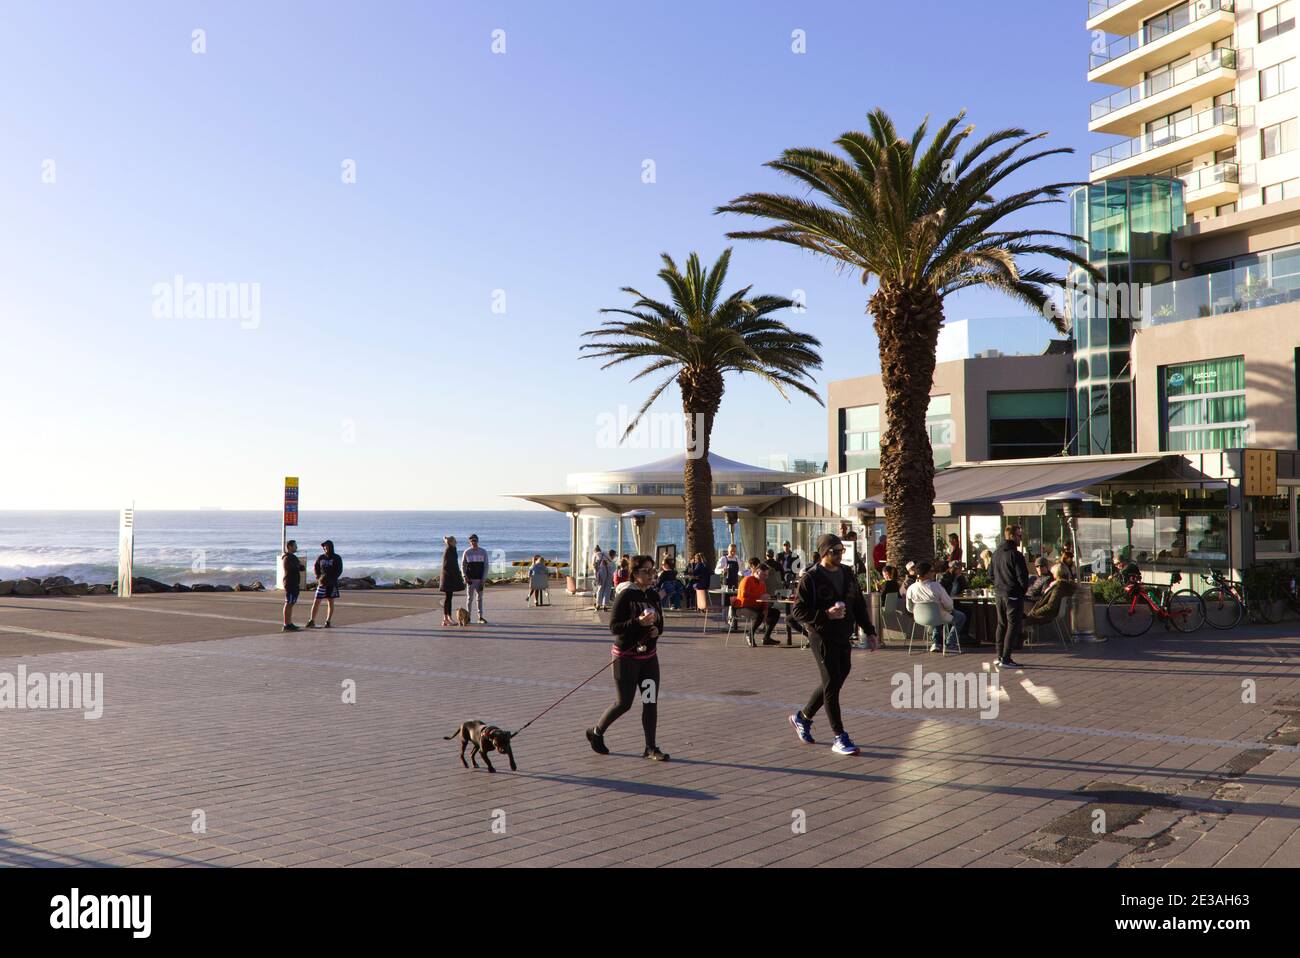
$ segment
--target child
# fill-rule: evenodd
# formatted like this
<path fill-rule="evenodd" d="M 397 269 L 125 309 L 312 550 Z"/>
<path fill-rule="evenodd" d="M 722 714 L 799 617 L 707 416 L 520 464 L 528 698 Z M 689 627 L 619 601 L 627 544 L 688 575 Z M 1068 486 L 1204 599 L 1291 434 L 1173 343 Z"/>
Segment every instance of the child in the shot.
<path fill-rule="evenodd" d="M 534 555 L 532 564 L 528 571 L 530 589 L 529 596 L 529 601 L 536 606 L 544 606 L 544 592 L 547 587 L 548 575 L 547 566 L 540 555 Z"/>

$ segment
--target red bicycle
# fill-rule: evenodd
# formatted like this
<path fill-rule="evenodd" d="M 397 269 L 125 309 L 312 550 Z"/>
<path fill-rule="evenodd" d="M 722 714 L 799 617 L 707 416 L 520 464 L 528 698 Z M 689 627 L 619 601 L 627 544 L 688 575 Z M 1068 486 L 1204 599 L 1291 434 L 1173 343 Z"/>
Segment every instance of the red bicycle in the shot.
<path fill-rule="evenodd" d="M 1206 621 L 1205 605 L 1201 597 L 1191 589 L 1174 590 L 1172 586 L 1182 581 L 1181 573 L 1175 572 L 1171 577 L 1171 587 L 1165 593 L 1160 603 L 1153 601 L 1140 579 L 1134 579 L 1126 584 L 1123 594 L 1115 598 L 1108 606 L 1107 617 L 1113 628 L 1123 636 L 1136 637 L 1146 633 L 1157 619 L 1185 633 L 1196 632 Z"/>

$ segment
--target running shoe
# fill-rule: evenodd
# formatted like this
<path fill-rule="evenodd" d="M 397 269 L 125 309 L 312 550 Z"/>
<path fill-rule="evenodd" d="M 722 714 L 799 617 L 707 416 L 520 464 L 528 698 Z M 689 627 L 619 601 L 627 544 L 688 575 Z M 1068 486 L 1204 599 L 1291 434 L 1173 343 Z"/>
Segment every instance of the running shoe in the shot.
<path fill-rule="evenodd" d="M 666 762 L 670 760 L 670 756 L 660 751 L 657 747 L 647 748 L 643 753 L 643 758 L 661 762 Z"/>
<path fill-rule="evenodd" d="M 846 733 L 842 733 L 836 737 L 831 750 L 837 754 L 848 755 L 855 755 L 859 753 L 859 748 L 854 744 Z"/>
<path fill-rule="evenodd" d="M 811 732 L 812 721 L 803 717 L 802 711 L 798 711 L 789 717 L 790 723 L 794 726 L 797 735 L 800 741 L 806 744 L 816 744 Z"/>

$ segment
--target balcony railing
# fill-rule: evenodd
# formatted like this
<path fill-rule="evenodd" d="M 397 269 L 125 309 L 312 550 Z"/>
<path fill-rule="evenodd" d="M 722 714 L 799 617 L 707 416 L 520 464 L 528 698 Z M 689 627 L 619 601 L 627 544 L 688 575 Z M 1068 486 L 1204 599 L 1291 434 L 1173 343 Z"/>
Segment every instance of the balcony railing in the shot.
<path fill-rule="evenodd" d="M 1098 16 L 1119 3 L 1126 2 L 1126 0 L 1089 0 L 1089 10 L 1088 19 L 1090 20 Z"/>
<path fill-rule="evenodd" d="M 1237 126 L 1237 112 L 1235 106 L 1220 106 L 1197 114 L 1166 127 L 1120 143 L 1106 150 L 1092 154 L 1091 167 L 1093 172 L 1114 164 L 1128 160 L 1147 152 L 1163 148 L 1221 125 Z"/>
<path fill-rule="evenodd" d="M 1300 300 L 1300 274 L 1265 277 L 1258 266 L 1227 270 L 1149 287 L 1149 301 L 1144 304 L 1144 324 L 1153 326 L 1267 307 Z"/>
<path fill-rule="evenodd" d="M 1173 34 L 1206 17 L 1221 11 L 1232 12 L 1235 8 L 1235 0 L 1194 0 L 1172 12 L 1169 23 L 1157 26 L 1150 24 L 1135 33 L 1118 39 L 1109 44 L 1103 52 L 1090 54 L 1089 69 L 1094 70 L 1112 61 Z"/>
<path fill-rule="evenodd" d="M 1184 182 L 1187 193 L 1222 183 L 1239 183 L 1239 168 L 1237 162 L 1223 162 L 1216 165 L 1202 168 L 1182 178 Z"/>
<path fill-rule="evenodd" d="M 1190 82 L 1209 72 L 1222 68 L 1236 69 L 1237 58 L 1235 49 L 1225 47 L 1217 49 L 1198 58 L 1150 77 L 1140 83 L 1094 102 L 1091 106 L 1090 120 L 1094 122 L 1111 113 L 1140 102 L 1144 99 L 1155 96 L 1184 83 Z"/>

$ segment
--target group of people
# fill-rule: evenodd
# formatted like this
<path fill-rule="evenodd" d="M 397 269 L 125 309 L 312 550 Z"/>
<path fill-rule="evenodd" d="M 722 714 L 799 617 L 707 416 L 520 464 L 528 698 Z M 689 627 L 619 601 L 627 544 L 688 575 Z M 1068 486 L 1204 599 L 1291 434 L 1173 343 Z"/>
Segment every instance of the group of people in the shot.
<path fill-rule="evenodd" d="M 343 568 L 342 558 L 336 553 L 332 539 L 321 542 L 322 553 L 316 558 L 313 568 L 317 584 L 313 604 L 305 627 L 310 630 L 316 628 L 315 620 L 322 602 L 326 602 L 326 618 L 321 627 L 330 629 L 334 610 L 334 602 L 339 594 L 338 584 Z M 285 596 L 282 614 L 282 632 L 295 632 L 300 630 L 292 621 L 293 610 L 299 598 L 303 565 L 296 555 L 298 546 L 295 540 L 288 540 L 285 545 L 285 551 L 280 558 Z"/>
<path fill-rule="evenodd" d="M 807 633 L 820 678 L 805 707 L 788 717 L 800 741 L 813 744 L 812 725 L 817 714 L 824 708 L 835 738 L 831 749 L 838 754 L 853 755 L 860 751 L 843 726 L 838 696 L 850 672 L 854 633 L 860 629 L 869 636 L 875 636 L 864 595 L 854 571 L 841 563 L 845 550 L 840 537 L 827 533 L 817 541 L 816 559 L 799 578 L 791 614 Z M 664 630 L 663 605 L 654 558 L 640 554 L 629 561 L 630 582 L 613 597 L 609 626 L 614 638 L 612 649 L 616 699 L 594 726 L 586 730 L 586 738 L 596 754 L 610 754 L 603 738 L 611 725 L 631 708 L 636 697 L 642 699 L 643 757 L 660 762 L 670 759 L 657 745 L 657 701 L 661 690 L 657 643 Z M 785 575 L 781 559 L 774 554 L 768 560 L 750 559 L 748 575 L 741 575 L 734 548 L 726 552 L 719 575 L 731 574 L 733 565 L 738 588 L 761 596 L 770 574 Z"/>

